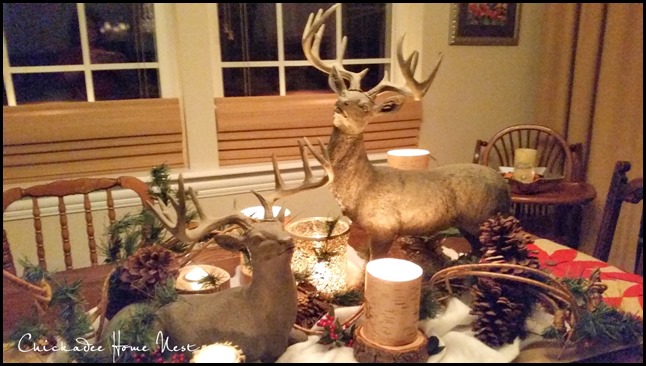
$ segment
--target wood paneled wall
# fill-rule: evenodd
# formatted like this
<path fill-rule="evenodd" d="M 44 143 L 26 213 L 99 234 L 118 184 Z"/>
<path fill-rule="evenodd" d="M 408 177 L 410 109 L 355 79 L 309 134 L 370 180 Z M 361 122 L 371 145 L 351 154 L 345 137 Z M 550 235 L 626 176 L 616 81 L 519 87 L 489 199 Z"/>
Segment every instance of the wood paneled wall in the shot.
<path fill-rule="evenodd" d="M 182 148 L 182 132 L 179 103 L 178 99 L 142 99 L 134 100 L 95 102 L 70 102 L 35 104 L 3 108 L 3 184 L 107 174 L 120 174 L 130 171 L 147 171 L 153 166 L 165 163 L 172 167 L 184 167 Z"/>
<path fill-rule="evenodd" d="M 293 95 L 282 97 L 232 97 L 215 99 L 220 165 L 230 165 L 271 161 L 272 154 L 276 154 L 278 160 L 300 159 L 297 140 L 307 136 L 314 143 L 318 137 L 326 144 L 332 131 L 334 104 L 337 98 L 335 94 L 311 95 Z M 421 102 L 408 101 L 397 113 L 377 117 L 368 125 L 365 135 L 366 147 L 369 153 L 382 152 L 395 148 L 417 147 L 422 115 Z"/>

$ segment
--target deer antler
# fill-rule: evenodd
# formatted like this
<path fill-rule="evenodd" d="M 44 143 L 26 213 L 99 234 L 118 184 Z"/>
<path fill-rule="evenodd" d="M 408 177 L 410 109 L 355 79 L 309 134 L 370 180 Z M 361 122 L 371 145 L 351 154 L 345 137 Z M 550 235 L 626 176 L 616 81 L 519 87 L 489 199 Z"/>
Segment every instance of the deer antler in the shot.
<path fill-rule="evenodd" d="M 361 79 L 364 77 L 368 70 L 367 68 L 358 73 L 351 72 L 345 69 L 342 64 L 343 56 L 347 46 L 347 36 L 343 37 L 340 51 L 337 53 L 337 57 L 334 63 L 327 64 L 320 59 L 320 46 L 325 27 L 324 21 L 338 8 L 339 4 L 336 4 L 324 12 L 320 8 L 316 15 L 312 12 L 309 17 L 302 36 L 302 48 L 307 59 L 314 66 L 318 69 L 328 74 L 333 74 L 333 66 L 342 77 L 350 82 L 350 89 L 360 90 Z"/>
<path fill-rule="evenodd" d="M 324 186 L 332 181 L 334 176 L 332 165 L 328 154 L 322 141 L 318 139 L 321 152 L 317 153 L 311 144 L 308 139 L 304 137 L 304 141 L 298 140 L 299 148 L 303 165 L 305 177 L 303 181 L 299 186 L 287 189 L 281 175 L 277 160 L 275 155 L 272 156 L 272 160 L 275 179 L 276 192 L 267 200 L 255 191 L 252 191 L 260 201 L 265 211 L 265 220 L 274 218 L 272 209 L 273 203 L 280 199 L 302 191 L 318 188 Z M 317 160 L 321 165 L 325 173 L 324 177 L 317 179 L 314 178 L 309 163 L 308 155 L 305 149 L 304 143 Z"/>
<path fill-rule="evenodd" d="M 178 190 L 177 194 L 179 202 L 171 197 L 170 202 L 174 209 L 160 201 L 159 204 L 161 209 L 148 202 L 147 203 L 168 231 L 179 240 L 188 243 L 193 243 L 198 241 L 213 230 L 228 224 L 237 224 L 246 230 L 250 229 L 251 225 L 244 217 L 238 214 L 233 214 L 219 218 L 215 218 L 205 215 L 197 199 L 195 192 L 190 188 L 186 192 L 190 197 L 197 211 L 200 221 L 197 227 L 190 229 L 187 227 L 186 212 L 186 197 L 182 175 L 180 174 L 178 180 Z"/>
<path fill-rule="evenodd" d="M 440 64 L 442 60 L 442 54 L 440 53 L 437 61 L 432 71 L 426 80 L 420 82 L 416 81 L 414 76 L 419 58 L 419 52 L 415 51 L 406 59 L 403 55 L 403 49 L 404 33 L 397 44 L 397 59 L 405 81 L 405 86 L 400 86 L 390 83 L 387 72 L 384 72 L 384 77 L 381 82 L 366 93 L 370 96 L 373 97 L 385 91 L 394 91 L 409 96 L 413 96 L 416 100 L 420 100 L 427 92 L 435 77 Z"/>

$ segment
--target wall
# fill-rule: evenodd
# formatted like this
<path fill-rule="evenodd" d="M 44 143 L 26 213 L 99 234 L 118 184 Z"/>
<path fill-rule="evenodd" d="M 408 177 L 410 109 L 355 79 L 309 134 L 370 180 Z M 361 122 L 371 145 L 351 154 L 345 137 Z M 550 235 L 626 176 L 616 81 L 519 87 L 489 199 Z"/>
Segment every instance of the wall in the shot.
<path fill-rule="evenodd" d="M 522 4 L 519 42 L 517 46 L 467 46 L 449 45 L 450 4 L 435 4 L 425 4 L 424 22 L 426 29 L 423 42 L 423 59 L 424 75 L 428 74 L 436 61 L 437 52 L 442 52 L 443 60 L 435 80 L 424 100 L 424 116 L 419 147 L 427 149 L 439 160 L 433 164 L 440 165 L 451 163 L 471 162 L 476 139 L 487 140 L 498 131 L 511 125 L 525 123 L 542 123 L 533 120 L 533 109 L 535 101 L 535 86 L 538 75 L 538 55 L 540 44 L 540 22 L 543 8 L 542 4 Z"/>

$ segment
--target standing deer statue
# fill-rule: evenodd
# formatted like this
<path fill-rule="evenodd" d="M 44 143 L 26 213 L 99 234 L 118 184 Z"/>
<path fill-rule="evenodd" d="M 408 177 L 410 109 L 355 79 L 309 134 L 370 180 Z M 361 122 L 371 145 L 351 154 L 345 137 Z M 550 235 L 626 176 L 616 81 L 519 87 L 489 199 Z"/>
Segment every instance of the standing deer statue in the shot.
<path fill-rule="evenodd" d="M 397 44 L 397 59 L 406 82 L 406 86 L 398 86 L 388 81 L 387 73 L 380 83 L 367 92 L 361 90 L 361 80 L 369 69 L 357 73 L 346 70 L 341 63 L 348 39 L 343 37 L 341 49 L 334 63 L 321 61 L 319 52 L 326 19 L 336 10 L 338 3 L 325 11 L 321 10 L 315 15 L 311 13 L 302 35 L 302 48 L 307 59 L 313 66 L 329 75 L 329 85 L 339 97 L 335 105 L 333 121 L 334 127 L 328 145 L 328 150 L 335 177 L 331 184 L 331 191 L 341 207 L 342 213 L 367 232 L 370 242 L 370 258 L 377 258 L 386 256 L 394 239 L 401 235 L 429 235 L 451 227 L 457 227 L 476 249 L 479 245 L 476 235 L 481 223 L 498 212 L 507 212 L 510 205 L 509 187 L 500 174 L 491 168 L 474 164 L 457 164 L 421 171 L 404 171 L 386 167 L 373 166 L 368 159 L 364 144 L 363 131 L 372 118 L 385 113 L 396 113 L 407 98 L 412 97 L 419 101 L 428 90 L 441 62 L 440 56 L 429 77 L 421 83 L 415 80 L 414 75 L 419 55 L 416 50 L 407 60 L 403 55 L 403 36 Z M 396 93 L 378 104 L 375 98 L 383 92 Z"/>
<path fill-rule="evenodd" d="M 253 191 L 265 209 L 264 221 L 256 222 L 237 213 L 220 218 L 207 217 L 202 210 L 194 192 L 189 188 L 188 193 L 200 218 L 199 225 L 189 229 L 186 223 L 186 202 L 183 180 L 180 174 L 177 197 L 179 201 L 171 200 L 172 207 L 160 203 L 161 208 L 151 205 L 153 211 L 170 233 L 183 242 L 195 243 L 214 230 L 233 223 L 245 230 L 243 235 L 217 233 L 213 238 L 223 248 L 237 252 L 245 247 L 249 252 L 254 275 L 250 284 L 210 294 L 199 294 L 183 295 L 176 301 L 162 307 L 156 313 L 158 320 L 155 329 L 168 338 L 170 346 L 184 347 L 191 345 L 199 346 L 228 341 L 240 347 L 248 361 L 274 362 L 284 352 L 288 345 L 297 313 L 297 291 L 290 265 L 294 247 L 291 237 L 282 227 L 284 210 L 275 219 L 270 205 L 265 198 Z M 317 188 L 328 183 L 330 175 L 314 180 L 307 159 L 307 153 L 299 140 L 306 178 L 302 185 L 289 189 L 284 186 L 275 157 L 273 159 L 277 190 L 271 201 L 305 190 Z M 103 334 L 105 340 L 121 325 L 126 324 L 136 310 L 137 303 L 123 309 L 113 318 Z M 317 153 L 306 139 L 307 147 L 331 176 L 332 170 L 322 142 L 321 153 Z"/>

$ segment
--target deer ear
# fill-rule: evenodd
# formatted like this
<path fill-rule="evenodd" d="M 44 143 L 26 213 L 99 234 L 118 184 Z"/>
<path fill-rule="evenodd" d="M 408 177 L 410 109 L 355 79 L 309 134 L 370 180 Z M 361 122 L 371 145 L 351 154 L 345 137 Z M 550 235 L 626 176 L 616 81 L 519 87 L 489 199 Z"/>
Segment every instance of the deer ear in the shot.
<path fill-rule="evenodd" d="M 214 236 L 214 239 L 217 244 L 224 249 L 229 251 L 236 252 L 244 248 L 243 239 L 241 236 L 233 234 L 222 234 Z"/>
<path fill-rule="evenodd" d="M 384 102 L 377 107 L 379 113 L 393 113 L 398 111 L 404 103 L 406 99 L 403 95 L 394 95 L 396 96 L 391 96 L 387 98 Z"/>
<path fill-rule="evenodd" d="M 276 217 L 277 221 L 278 221 L 281 223 L 283 223 L 285 219 L 286 213 L 286 207 L 281 207 L 281 208 L 277 216 Z"/>

